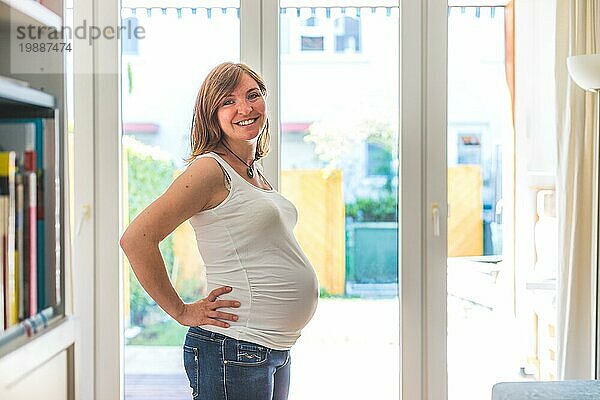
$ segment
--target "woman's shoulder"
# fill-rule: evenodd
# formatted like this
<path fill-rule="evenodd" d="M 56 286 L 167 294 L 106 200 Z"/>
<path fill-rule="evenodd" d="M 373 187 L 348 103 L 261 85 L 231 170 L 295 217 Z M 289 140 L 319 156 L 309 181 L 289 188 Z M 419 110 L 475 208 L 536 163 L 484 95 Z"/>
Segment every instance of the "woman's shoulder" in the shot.
<path fill-rule="evenodd" d="M 192 161 L 190 161 L 189 165 L 200 162 L 204 165 L 221 165 L 226 164 L 222 158 L 218 153 L 212 151 L 196 155 Z"/>
<path fill-rule="evenodd" d="M 214 152 L 210 151 L 212 152 L 207 152 L 195 155 L 195 156 L 190 162 L 190 164 L 199 161 L 197 160 L 201 160 L 209 158 L 215 159 L 217 158 Z"/>
<path fill-rule="evenodd" d="M 198 179 L 203 181 L 204 185 L 211 186 L 223 186 L 223 177 L 225 177 L 226 183 L 226 188 L 229 189 L 230 176 L 219 161 L 217 157 L 212 153 L 205 153 L 200 155 L 199 155 L 193 160 L 189 164 L 185 171 Z"/>
<path fill-rule="evenodd" d="M 212 153 L 205 153 L 196 156 L 192 161 L 190 161 L 186 169 L 187 170 L 201 172 L 199 171 L 203 171 L 212 175 L 212 173 L 220 173 L 219 163 L 217 157 Z"/>

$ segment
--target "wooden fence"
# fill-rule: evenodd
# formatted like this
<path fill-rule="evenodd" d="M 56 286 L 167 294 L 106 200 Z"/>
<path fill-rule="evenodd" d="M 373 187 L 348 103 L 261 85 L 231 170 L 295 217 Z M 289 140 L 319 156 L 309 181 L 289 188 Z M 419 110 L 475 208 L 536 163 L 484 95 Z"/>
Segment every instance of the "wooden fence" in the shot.
<path fill-rule="evenodd" d="M 462 165 L 448 168 L 448 201 L 449 207 L 448 230 L 448 257 L 473 256 L 483 255 L 483 231 L 482 212 L 483 208 L 481 195 L 482 185 L 481 166 L 473 165 Z"/>

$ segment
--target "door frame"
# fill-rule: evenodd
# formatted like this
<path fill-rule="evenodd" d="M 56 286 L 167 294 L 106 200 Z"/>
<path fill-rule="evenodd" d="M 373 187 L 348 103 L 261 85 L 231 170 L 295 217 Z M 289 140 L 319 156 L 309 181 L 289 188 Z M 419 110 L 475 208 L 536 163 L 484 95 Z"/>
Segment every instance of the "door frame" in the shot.
<path fill-rule="evenodd" d="M 400 264 L 399 268 L 401 312 L 400 318 L 401 361 L 401 396 L 402 400 L 415 399 L 440 400 L 447 399 L 447 318 L 446 314 L 447 198 L 447 0 L 429 0 L 421 2 L 416 0 L 401 2 L 401 116 L 400 165 L 401 189 L 399 213 L 401 231 L 399 236 Z"/>
<path fill-rule="evenodd" d="M 426 357 L 423 351 L 426 347 L 426 316 L 424 312 L 426 302 L 424 298 L 426 242 L 427 227 L 423 223 L 426 215 L 424 179 L 425 151 L 425 135 L 423 79 L 427 72 L 423 70 L 424 55 L 422 45 L 424 41 L 422 20 L 426 11 L 417 1 L 406 1 L 401 6 L 400 41 L 401 45 L 400 58 L 401 71 L 400 100 L 399 176 L 399 201 L 398 205 L 399 231 L 399 253 L 400 341 L 400 391 L 402 400 L 417 399 L 425 400 L 426 388 Z M 401 40 L 412 34 L 416 34 L 410 42 Z"/>
<path fill-rule="evenodd" d="M 400 383 L 402 400 L 447 400 L 446 339 L 446 231 L 447 201 L 446 179 L 447 73 L 447 0 L 407 0 L 400 3 L 400 82 L 401 116 L 399 125 L 400 139 L 399 259 L 400 317 Z M 76 211 L 84 203 L 93 205 L 90 225 L 83 224 L 81 240 L 93 242 L 94 274 L 89 273 L 93 279 L 94 297 L 94 345 L 85 347 L 87 352 L 94 346 L 94 356 L 85 363 L 95 365 L 93 388 L 96 398 L 123 398 L 121 302 L 122 287 L 118 240 L 122 218 L 119 204 L 120 194 L 120 100 L 119 61 L 119 41 L 106 41 L 95 47 L 93 57 L 95 71 L 110 72 L 93 75 L 93 102 L 88 105 L 81 121 L 93 121 L 93 137 L 88 137 L 82 145 L 93 150 L 93 183 L 86 182 L 84 187 L 93 187 L 94 198 L 75 200 Z M 278 80 L 279 76 L 278 41 L 279 5 L 278 0 L 261 0 L 260 7 L 246 7 L 257 0 L 241 0 L 241 60 L 260 70 L 271 90 L 267 99 L 272 121 L 272 151 L 264 162 L 266 176 L 279 187 L 279 116 Z M 118 26 L 120 19 L 120 1 L 88 1 L 93 4 L 94 20 L 97 25 Z M 439 225 L 439 235 L 435 234 L 432 210 L 435 204 Z M 75 98 L 85 98 L 82 85 L 75 84 Z M 91 161 L 78 158 L 75 170 Z M 75 178 L 79 192 L 83 178 Z"/>
<path fill-rule="evenodd" d="M 74 212 L 75 216 L 74 249 L 74 314 L 78 325 L 75 352 L 75 383 L 76 399 L 123 399 L 123 372 L 122 281 L 122 270 L 120 257 L 119 240 L 122 223 L 120 204 L 121 195 L 120 158 L 121 119 L 120 106 L 120 42 L 116 40 L 98 39 L 89 44 L 87 39 L 74 39 L 74 141 Z M 120 1 L 79 0 L 73 8 L 75 26 L 115 27 L 120 25 Z"/>

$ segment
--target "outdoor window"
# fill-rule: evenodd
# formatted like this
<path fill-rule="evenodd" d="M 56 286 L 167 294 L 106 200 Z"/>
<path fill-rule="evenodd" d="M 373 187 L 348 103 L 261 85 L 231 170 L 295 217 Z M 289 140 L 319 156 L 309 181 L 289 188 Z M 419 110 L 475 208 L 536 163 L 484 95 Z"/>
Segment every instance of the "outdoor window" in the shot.
<path fill-rule="evenodd" d="M 280 26 L 289 26 L 290 43 L 296 44 L 302 36 L 302 51 L 283 52 L 286 31 L 281 33 L 282 52 L 280 57 L 281 191 L 298 208 L 298 219 L 294 232 L 318 274 L 321 296 L 315 316 L 292 351 L 295 368 L 290 399 L 397 399 L 399 394 L 399 377 L 398 224 L 398 111 L 399 64 L 399 9 L 397 1 L 376 1 L 373 7 L 351 7 L 352 1 L 335 1 L 336 7 L 312 7 L 314 1 L 280 0 Z M 375 310 L 380 325 L 375 330 L 367 327 L 357 329 L 350 316 L 364 309 Z M 354 349 L 361 348 L 367 337 L 373 348 L 361 355 L 361 362 L 357 364 Z M 382 385 L 332 385 L 331 381 L 366 382 L 381 381 Z M 334 375 L 326 364 L 314 362 L 315 357 L 337 360 Z M 354 57 L 363 46 L 378 50 Z M 374 370 L 371 365 L 386 365 Z"/>
<path fill-rule="evenodd" d="M 348 50 L 356 52 L 361 52 L 360 35 L 360 20 L 357 18 L 346 17 L 338 18 L 335 22 L 335 52 L 344 52 Z"/>
<path fill-rule="evenodd" d="M 324 37 L 322 36 L 315 37 L 307 36 L 301 36 L 301 47 L 302 51 L 324 51 Z"/>
<path fill-rule="evenodd" d="M 123 25 L 126 29 L 122 36 L 122 50 L 124 54 L 133 55 L 138 54 L 138 38 L 134 33 L 138 25 L 138 19 L 134 17 L 130 17 L 123 20 Z"/>
<path fill-rule="evenodd" d="M 465 133 L 459 132 L 457 136 L 456 147 L 457 145 L 457 155 L 456 164 L 470 164 L 479 165 L 481 162 L 481 134 L 472 132 Z"/>
<path fill-rule="evenodd" d="M 314 27 L 318 25 L 318 19 L 315 17 L 311 17 L 307 19 L 306 19 L 304 23 L 305 27 L 306 26 Z"/>
<path fill-rule="evenodd" d="M 377 143 L 367 142 L 367 175 L 381 175 L 386 176 L 391 174 L 392 162 L 392 155 L 390 151 L 383 146 Z"/>
<path fill-rule="evenodd" d="M 138 42 L 123 40 L 121 63 L 122 95 L 123 220 L 126 225 L 166 189 L 186 166 L 182 159 L 189 154 L 189 134 L 197 91 L 206 74 L 217 64 L 224 61 L 239 61 L 240 39 L 239 0 L 219 0 L 188 3 L 194 7 L 175 8 L 165 1 L 161 8 L 147 6 L 140 1 L 124 0 L 121 8 L 122 26 L 132 21 L 132 29 L 139 25 L 147 34 Z M 189 383 L 181 364 L 181 346 L 187 329 L 168 316 L 145 292 L 124 258 L 123 262 L 124 294 L 123 310 L 124 342 L 124 381 L 125 399 L 141 399 L 189 398 Z M 159 244 L 169 278 L 180 296 L 187 302 L 196 301 L 206 295 L 205 271 L 202 259 L 197 250 L 194 233 L 189 223 L 184 223 Z M 193 50 L 185 38 L 194 38 Z"/>

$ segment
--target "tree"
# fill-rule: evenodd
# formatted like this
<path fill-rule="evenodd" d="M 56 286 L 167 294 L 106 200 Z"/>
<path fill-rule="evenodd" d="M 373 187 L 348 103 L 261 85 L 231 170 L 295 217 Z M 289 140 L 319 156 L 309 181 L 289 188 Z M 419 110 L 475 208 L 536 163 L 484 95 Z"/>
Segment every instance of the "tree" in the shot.
<path fill-rule="evenodd" d="M 397 157 L 398 149 L 396 131 L 390 121 L 386 121 L 374 119 L 356 118 L 345 116 L 342 117 L 314 122 L 309 128 L 309 133 L 304 140 L 315 143 L 315 151 L 319 158 L 330 168 L 342 168 L 346 165 L 351 164 L 360 156 L 360 151 L 366 141 L 377 143 L 389 151 L 393 158 Z"/>
<path fill-rule="evenodd" d="M 342 116 L 315 122 L 309 127 L 309 133 L 304 140 L 315 144 L 315 152 L 328 169 L 341 168 L 347 181 L 353 177 L 362 176 L 361 165 L 362 155 L 366 142 L 375 143 L 390 153 L 390 160 L 396 159 L 398 154 L 397 131 L 390 119 L 381 119 L 356 116 Z M 385 187 L 387 193 L 391 193 L 391 182 L 396 173 L 395 169 L 390 166 Z"/>

